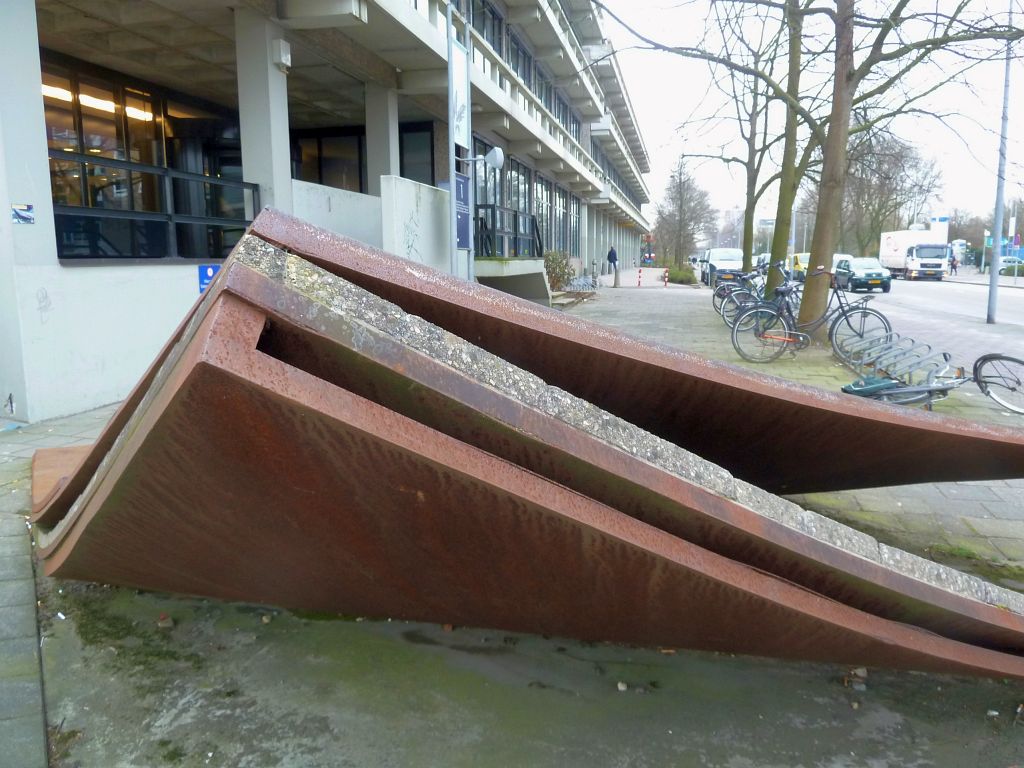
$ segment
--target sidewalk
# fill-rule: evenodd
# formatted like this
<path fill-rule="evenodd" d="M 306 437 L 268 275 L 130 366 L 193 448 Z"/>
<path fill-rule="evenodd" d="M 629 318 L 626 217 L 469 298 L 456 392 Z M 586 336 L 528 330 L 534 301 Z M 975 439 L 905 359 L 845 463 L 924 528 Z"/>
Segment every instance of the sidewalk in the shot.
<path fill-rule="evenodd" d="M 32 455 L 37 448 L 81 444 L 93 441 L 115 409 L 111 406 L 83 414 L 28 426 L 0 420 L 0 765 L 15 768 L 37 768 L 47 766 L 46 720 L 43 693 L 32 545 L 26 518 L 30 505 L 30 464 Z"/>

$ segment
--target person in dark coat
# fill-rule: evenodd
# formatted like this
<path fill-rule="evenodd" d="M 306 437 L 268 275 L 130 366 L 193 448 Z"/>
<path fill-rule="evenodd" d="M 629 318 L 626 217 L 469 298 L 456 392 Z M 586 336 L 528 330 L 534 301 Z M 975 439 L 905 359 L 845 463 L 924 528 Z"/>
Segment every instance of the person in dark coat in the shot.
<path fill-rule="evenodd" d="M 608 252 L 607 256 L 607 260 L 613 272 L 617 270 L 617 254 L 614 246 L 611 246 Z"/>

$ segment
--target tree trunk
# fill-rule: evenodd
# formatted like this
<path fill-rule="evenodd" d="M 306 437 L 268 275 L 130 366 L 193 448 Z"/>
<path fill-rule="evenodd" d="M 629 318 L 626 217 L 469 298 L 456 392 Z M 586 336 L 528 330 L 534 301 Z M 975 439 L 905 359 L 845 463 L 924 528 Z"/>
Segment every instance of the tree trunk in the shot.
<path fill-rule="evenodd" d="M 825 274 L 810 278 L 810 273 L 821 266 L 831 272 L 833 254 L 838 244 L 843 193 L 846 172 L 850 114 L 854 87 L 853 74 L 853 44 L 855 0 L 837 0 L 836 26 L 836 52 L 832 109 L 824 151 L 817 210 L 809 260 L 807 285 L 805 285 L 799 320 L 801 324 L 812 322 L 822 315 L 827 307 L 831 275 Z"/>
<path fill-rule="evenodd" d="M 787 105 L 785 127 L 785 135 L 778 200 L 771 250 L 771 259 L 773 263 L 786 260 L 792 228 L 792 214 L 797 192 L 798 183 L 796 169 L 798 116 L 795 106 L 800 97 L 801 56 L 802 46 L 802 17 L 799 7 L 799 0 L 787 0 L 785 12 L 789 38 L 789 51 L 787 81 L 787 94 L 792 101 Z M 772 296 L 771 291 L 782 281 L 778 273 L 772 270 L 768 274 L 765 292 L 766 296 Z"/>

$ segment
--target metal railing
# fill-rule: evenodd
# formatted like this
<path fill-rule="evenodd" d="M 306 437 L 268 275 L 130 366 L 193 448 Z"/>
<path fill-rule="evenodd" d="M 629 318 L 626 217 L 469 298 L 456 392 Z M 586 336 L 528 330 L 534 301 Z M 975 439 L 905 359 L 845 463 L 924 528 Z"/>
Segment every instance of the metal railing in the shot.
<path fill-rule="evenodd" d="M 116 259 L 121 263 L 133 259 L 147 263 L 166 258 L 222 259 L 260 209 L 258 185 L 158 166 L 95 155 L 51 149 L 48 156 L 54 162 L 71 165 L 67 170 L 79 170 L 68 179 L 51 167 L 58 255 L 62 259 Z M 109 169 L 120 171 L 121 175 L 108 173 Z M 64 184 L 58 188 L 58 177 L 63 178 Z"/>
<path fill-rule="evenodd" d="M 543 242 L 536 216 L 493 204 L 476 205 L 477 214 L 474 218 L 476 225 L 475 241 L 476 247 L 475 258 L 543 258 Z"/>

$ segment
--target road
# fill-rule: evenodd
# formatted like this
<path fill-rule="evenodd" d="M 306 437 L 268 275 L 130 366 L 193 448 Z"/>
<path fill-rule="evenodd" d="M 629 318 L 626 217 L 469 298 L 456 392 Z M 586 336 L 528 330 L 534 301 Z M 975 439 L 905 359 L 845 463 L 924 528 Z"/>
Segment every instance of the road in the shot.
<path fill-rule="evenodd" d="M 977 356 L 990 352 L 999 352 L 1024 358 L 1024 288 L 1003 287 L 999 289 L 996 314 L 997 323 L 990 325 L 986 323 L 989 290 L 987 285 L 950 282 L 894 280 L 890 294 L 873 293 L 872 306 L 883 312 L 892 322 L 895 331 L 933 345 L 936 350 L 951 352 L 955 364 L 969 366 Z"/>

